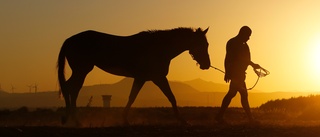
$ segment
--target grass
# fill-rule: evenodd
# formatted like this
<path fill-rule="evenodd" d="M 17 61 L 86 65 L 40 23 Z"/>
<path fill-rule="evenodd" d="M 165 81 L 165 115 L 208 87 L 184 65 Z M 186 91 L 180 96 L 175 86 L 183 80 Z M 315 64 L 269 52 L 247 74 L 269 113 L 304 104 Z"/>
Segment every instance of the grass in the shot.
<path fill-rule="evenodd" d="M 70 128 L 63 127 L 60 123 L 60 118 L 64 113 L 63 109 L 39 109 L 31 110 L 24 107 L 14 111 L 4 110 L 0 111 L 0 136 L 4 137 L 8 136 L 13 137 L 17 136 L 21 137 L 28 136 L 47 136 L 60 137 L 64 136 L 73 137 L 87 137 L 102 136 L 117 137 L 121 136 L 126 137 L 162 137 L 166 136 L 193 137 L 203 137 L 207 136 L 214 137 L 231 137 L 235 136 L 246 137 L 283 137 L 318 136 L 320 133 L 320 121 L 318 118 L 314 119 L 305 119 L 301 118 L 307 112 L 289 112 L 285 110 L 278 109 L 270 110 L 265 110 L 257 108 L 252 109 L 253 115 L 261 124 L 251 124 L 246 121 L 245 113 L 242 108 L 230 108 L 226 111 L 225 118 L 229 124 L 227 125 L 220 125 L 215 122 L 214 118 L 217 113 L 219 108 L 211 107 L 183 107 L 179 108 L 181 114 L 192 126 L 180 126 L 174 116 L 172 108 L 165 107 L 143 108 L 132 108 L 129 114 L 129 120 L 132 126 L 122 126 L 122 114 L 123 108 L 79 108 L 77 116 L 83 127 L 81 128 Z"/>
<path fill-rule="evenodd" d="M 28 108 L 23 107 L 14 111 L 4 110 L 0 111 L 0 127 L 23 126 L 53 126 L 57 127 L 61 126 L 60 121 L 61 117 L 64 113 L 64 109 L 44 109 L 28 110 Z M 320 125 L 320 119 L 316 116 L 313 118 L 309 116 L 315 112 L 308 110 L 309 113 L 299 112 L 290 112 L 283 110 L 264 110 L 257 108 L 253 108 L 252 111 L 253 116 L 263 125 L 288 126 L 296 126 L 294 125 L 309 126 Z M 79 108 L 78 110 L 77 117 L 84 127 L 104 127 L 121 126 L 122 122 L 122 114 L 123 108 Z M 153 108 L 133 108 L 130 110 L 128 119 L 132 125 L 141 125 L 145 126 L 154 125 L 177 125 L 178 123 L 173 114 L 172 108 L 166 107 L 155 107 Z M 219 108 L 213 107 L 179 107 L 182 116 L 192 125 L 199 126 L 213 125 L 217 124 L 214 119 L 214 118 L 217 113 Z M 246 116 L 242 108 L 230 108 L 226 110 L 225 118 L 230 125 L 239 125 L 247 123 Z"/>

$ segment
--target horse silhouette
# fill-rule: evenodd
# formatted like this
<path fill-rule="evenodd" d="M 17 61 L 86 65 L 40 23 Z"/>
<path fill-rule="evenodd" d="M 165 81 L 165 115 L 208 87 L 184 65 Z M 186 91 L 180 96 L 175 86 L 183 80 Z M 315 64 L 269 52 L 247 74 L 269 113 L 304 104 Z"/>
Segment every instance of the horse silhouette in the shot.
<path fill-rule="evenodd" d="M 65 101 L 66 109 L 66 117 L 63 116 L 62 123 L 66 123 L 70 117 L 73 117 L 76 109 L 76 101 L 80 90 L 84 82 L 86 76 L 95 66 L 109 73 L 116 75 L 135 78 L 134 80 L 127 104 L 124 110 L 123 115 L 124 123 L 129 124 L 127 118 L 130 107 L 134 102 L 140 90 L 146 81 L 151 81 L 158 86 L 171 103 L 175 115 L 180 122 L 185 123 L 185 120 L 180 115 L 177 107 L 175 98 L 171 90 L 166 76 L 168 72 L 170 61 L 184 51 L 189 50 L 189 52 L 193 58 L 199 64 L 201 69 L 208 69 L 210 66 L 210 61 L 208 51 L 208 43 L 205 35 L 209 28 L 203 31 L 202 29 L 182 28 L 174 28 L 176 29 L 164 30 L 159 30 L 145 31 L 129 36 L 117 36 L 90 30 L 74 35 L 64 41 L 59 54 L 57 66 L 58 70 L 58 78 L 61 91 Z M 70 78 L 67 81 L 64 74 L 65 64 L 66 59 L 72 71 Z"/>

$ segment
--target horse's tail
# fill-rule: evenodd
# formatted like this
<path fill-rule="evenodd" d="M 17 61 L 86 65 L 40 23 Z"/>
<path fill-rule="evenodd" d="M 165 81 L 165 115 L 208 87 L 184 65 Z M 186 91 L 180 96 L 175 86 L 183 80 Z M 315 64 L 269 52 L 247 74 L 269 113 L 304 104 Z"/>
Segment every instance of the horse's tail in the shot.
<path fill-rule="evenodd" d="M 59 92 L 59 96 L 61 97 L 62 92 L 64 91 L 61 91 L 65 89 L 66 78 L 65 77 L 65 64 L 66 58 L 65 51 L 66 43 L 65 41 L 60 50 L 60 52 L 58 56 L 57 66 L 58 72 L 58 79 L 60 87 Z"/>

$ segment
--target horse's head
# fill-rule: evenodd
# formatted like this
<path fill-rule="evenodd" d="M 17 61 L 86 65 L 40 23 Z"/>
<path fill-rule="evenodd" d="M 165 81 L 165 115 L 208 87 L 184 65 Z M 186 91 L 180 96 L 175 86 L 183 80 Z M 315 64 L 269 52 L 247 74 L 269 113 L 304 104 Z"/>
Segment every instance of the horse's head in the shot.
<path fill-rule="evenodd" d="M 205 29 L 207 30 L 201 31 L 203 30 L 199 28 L 194 32 L 195 38 L 189 39 L 191 40 L 189 50 L 189 52 L 193 58 L 195 60 L 200 64 L 200 68 L 203 69 L 209 69 L 210 65 L 211 67 L 210 60 L 208 52 L 208 47 L 209 45 L 206 38 L 206 34 L 209 28 Z"/>

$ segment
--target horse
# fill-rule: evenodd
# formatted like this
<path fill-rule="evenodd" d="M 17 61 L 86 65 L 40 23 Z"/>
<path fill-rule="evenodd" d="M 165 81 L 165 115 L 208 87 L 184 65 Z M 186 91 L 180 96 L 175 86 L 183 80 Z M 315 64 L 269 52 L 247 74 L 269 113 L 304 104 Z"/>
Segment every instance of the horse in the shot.
<path fill-rule="evenodd" d="M 80 89 L 81 89 L 87 74 L 96 66 L 106 72 L 119 76 L 130 77 L 134 79 L 128 101 L 123 112 L 123 119 L 124 124 L 130 124 L 127 118 L 130 108 L 134 102 L 140 90 L 146 81 L 151 81 L 160 88 L 171 104 L 176 118 L 182 123 L 187 123 L 180 115 L 177 106 L 176 100 L 170 88 L 168 81 L 166 77 L 168 73 L 170 62 L 171 60 L 183 52 L 188 50 L 193 59 L 199 64 L 201 70 L 209 69 L 210 65 L 210 60 L 208 52 L 208 45 L 206 34 L 209 28 L 203 31 L 201 28 L 196 29 L 192 28 L 184 28 L 183 27 L 165 30 L 153 30 L 143 31 L 133 35 L 127 36 L 119 36 L 90 30 L 78 33 L 66 39 L 63 44 L 59 52 L 57 65 L 58 73 L 58 79 L 60 87 L 60 95 L 62 92 L 65 102 L 66 116 L 62 116 L 62 124 L 66 123 L 70 117 L 73 118 L 76 108 L 76 102 Z M 64 72 L 66 59 L 72 71 L 70 78 L 66 80 Z"/>

